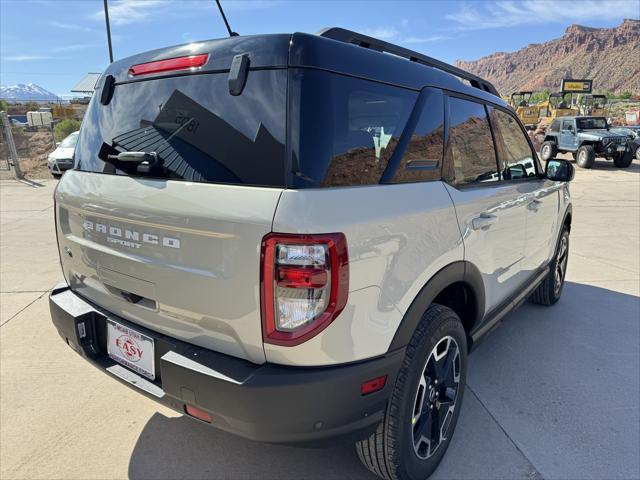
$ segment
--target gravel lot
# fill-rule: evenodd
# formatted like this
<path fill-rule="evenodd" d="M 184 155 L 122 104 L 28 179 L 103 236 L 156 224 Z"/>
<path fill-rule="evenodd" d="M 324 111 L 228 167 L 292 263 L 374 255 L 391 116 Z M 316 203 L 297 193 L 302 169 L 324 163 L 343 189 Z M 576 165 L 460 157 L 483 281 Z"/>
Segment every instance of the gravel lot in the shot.
<path fill-rule="evenodd" d="M 448 453 L 434 477 L 438 479 L 591 479 L 640 479 L 640 227 L 640 165 L 636 162 L 627 170 L 615 170 L 609 163 L 598 162 L 593 170 L 578 170 L 572 186 L 574 215 L 567 283 L 561 301 L 552 309 L 525 304 L 488 337 L 471 356 L 467 392 L 460 421 Z M 52 204 L 53 180 L 29 182 L 2 180 L 0 184 L 0 477 L 4 479 L 41 478 L 89 479 L 148 478 L 373 479 L 360 465 L 353 448 L 299 449 L 252 443 L 199 424 L 157 405 L 88 365 L 60 340 L 49 318 L 47 290 L 62 280 L 56 251 Z"/>

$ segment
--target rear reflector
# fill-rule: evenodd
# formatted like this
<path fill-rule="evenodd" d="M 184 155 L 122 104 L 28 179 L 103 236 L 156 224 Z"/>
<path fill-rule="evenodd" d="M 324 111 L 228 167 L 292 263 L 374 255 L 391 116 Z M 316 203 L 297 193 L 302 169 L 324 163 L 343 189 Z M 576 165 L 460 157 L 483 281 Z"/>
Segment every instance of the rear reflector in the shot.
<path fill-rule="evenodd" d="M 202 55 L 197 55 L 181 57 L 139 64 L 131 66 L 129 70 L 129 75 L 134 76 L 164 72 L 191 69 L 203 66 L 207 62 L 209 55 L 207 54 L 200 54 Z"/>
<path fill-rule="evenodd" d="M 387 376 L 385 374 L 384 376 L 378 377 L 370 380 L 362 384 L 361 389 L 361 393 L 364 395 L 372 393 L 383 389 L 386 383 Z"/>
<path fill-rule="evenodd" d="M 185 405 L 185 411 L 188 415 L 208 423 L 212 423 L 212 418 L 210 414 L 193 406 L 189 405 Z"/>

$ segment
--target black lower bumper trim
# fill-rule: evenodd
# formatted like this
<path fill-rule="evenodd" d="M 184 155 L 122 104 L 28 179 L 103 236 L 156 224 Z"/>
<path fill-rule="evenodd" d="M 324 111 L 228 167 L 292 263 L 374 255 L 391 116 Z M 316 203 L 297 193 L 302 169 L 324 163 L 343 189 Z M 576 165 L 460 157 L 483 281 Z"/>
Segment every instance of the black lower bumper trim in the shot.
<path fill-rule="evenodd" d="M 114 316 L 82 299 L 65 285 L 54 289 L 50 296 L 50 308 L 53 322 L 62 338 L 83 357 L 119 380 L 173 409 L 184 412 L 185 405 L 192 405 L 211 413 L 213 426 L 253 440 L 273 443 L 314 444 L 339 437 L 362 438 L 371 433 L 383 417 L 388 399 L 404 355 L 404 349 L 374 359 L 347 365 L 327 367 L 293 367 L 270 364 L 258 365 L 196 346 L 149 330 Z M 150 381 L 111 360 L 106 353 L 106 317 L 111 318 L 153 338 L 155 343 L 156 380 Z M 387 375 L 386 385 L 382 390 L 366 395 L 361 395 L 361 386 L 365 381 Z M 79 335 L 79 330 L 85 332 L 82 339 Z"/>

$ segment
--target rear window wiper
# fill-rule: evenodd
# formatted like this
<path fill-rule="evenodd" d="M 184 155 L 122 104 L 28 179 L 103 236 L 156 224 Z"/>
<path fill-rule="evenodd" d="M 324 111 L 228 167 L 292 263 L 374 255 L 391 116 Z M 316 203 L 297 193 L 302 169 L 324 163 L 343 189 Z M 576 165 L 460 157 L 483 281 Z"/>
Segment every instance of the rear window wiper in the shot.
<path fill-rule="evenodd" d="M 153 151 L 152 152 L 136 151 L 125 151 L 114 155 L 110 154 L 106 156 L 108 160 L 115 160 L 120 162 L 137 163 L 138 165 L 136 169 L 139 173 L 148 173 L 153 169 L 162 166 L 164 162 L 162 158 L 158 156 L 157 152 Z"/>

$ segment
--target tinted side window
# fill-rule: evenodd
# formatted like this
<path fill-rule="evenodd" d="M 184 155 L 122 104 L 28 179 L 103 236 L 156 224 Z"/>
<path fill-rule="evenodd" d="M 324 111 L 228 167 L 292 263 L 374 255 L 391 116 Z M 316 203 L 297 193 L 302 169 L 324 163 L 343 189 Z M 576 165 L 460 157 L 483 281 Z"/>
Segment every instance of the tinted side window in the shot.
<path fill-rule="evenodd" d="M 447 152 L 449 162 L 453 167 L 453 177 L 455 185 L 495 181 L 499 179 L 493 141 L 485 109 L 485 107 L 481 104 L 453 97 L 449 99 L 449 136 Z"/>
<path fill-rule="evenodd" d="M 563 120 L 562 125 L 562 130 L 565 131 L 572 131 L 573 129 L 573 121 L 571 120 Z"/>
<path fill-rule="evenodd" d="M 294 171 L 298 169 L 293 180 L 294 188 L 327 187 L 378 184 L 403 130 L 417 98 L 417 92 L 374 82 L 316 70 L 290 69 L 289 123 L 291 130 L 290 146 Z"/>
<path fill-rule="evenodd" d="M 560 121 L 556 119 L 557 120 L 553 120 L 552 124 L 550 125 L 549 130 L 551 132 L 559 132 L 560 128 Z"/>
<path fill-rule="evenodd" d="M 504 180 L 513 180 L 528 177 L 532 177 L 536 175 L 536 168 L 533 154 L 525 134 L 515 119 L 510 115 L 502 111 L 495 109 L 491 109 L 490 117 L 494 132 L 500 168 Z"/>
<path fill-rule="evenodd" d="M 442 159 L 444 147 L 444 108 L 442 91 L 437 90 L 425 92 L 426 99 L 418 122 L 405 151 L 402 159 L 393 179 L 393 183 L 401 183 L 440 180 L 441 176 Z"/>

